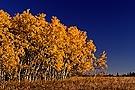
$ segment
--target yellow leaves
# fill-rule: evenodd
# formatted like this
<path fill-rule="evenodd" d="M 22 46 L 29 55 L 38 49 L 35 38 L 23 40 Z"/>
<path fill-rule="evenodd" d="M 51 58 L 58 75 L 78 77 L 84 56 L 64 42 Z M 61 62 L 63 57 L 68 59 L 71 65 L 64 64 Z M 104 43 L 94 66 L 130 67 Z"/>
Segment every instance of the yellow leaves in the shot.
<path fill-rule="evenodd" d="M 22 13 L 27 14 L 31 13 L 30 12 L 29 13 L 30 9 L 28 9 Z"/>
<path fill-rule="evenodd" d="M 25 54 L 23 47 L 19 47 L 21 48 L 18 50 L 18 54 L 21 54 L 23 57 Z"/>
<path fill-rule="evenodd" d="M 10 64 L 7 66 L 12 66 L 12 67 L 16 66 L 17 62 L 11 59 L 10 60 L 8 63 Z"/>
<path fill-rule="evenodd" d="M 93 40 L 89 40 L 87 43 L 87 48 L 90 50 L 95 52 L 96 50 L 96 48 L 93 42 Z"/>
<path fill-rule="evenodd" d="M 108 67 L 108 66 L 105 60 L 99 59 L 98 59 L 96 63 L 97 63 L 97 68 L 99 69 L 103 69 Z"/>
<path fill-rule="evenodd" d="M 87 70 L 93 70 L 93 67 L 91 62 L 87 61 L 84 65 L 84 68 Z"/>
<path fill-rule="evenodd" d="M 96 59 L 95 55 L 92 53 L 91 52 L 90 58 L 95 59 Z"/>
<path fill-rule="evenodd" d="M 3 51 L 1 46 L 0 49 L 0 55 L 3 54 Z"/>
<path fill-rule="evenodd" d="M 55 66 L 57 71 L 60 72 L 62 70 L 63 62 L 61 60 L 57 60 L 59 61 L 56 61 Z"/>
<path fill-rule="evenodd" d="M 54 53 L 57 52 L 57 46 L 55 44 L 53 47 L 53 50 L 52 50 Z"/>
<path fill-rule="evenodd" d="M 85 31 L 83 31 L 79 30 L 76 26 L 72 26 L 68 28 L 67 26 L 63 25 L 57 17 L 53 16 L 51 20 L 51 23 L 47 22 L 45 19 L 46 14 L 41 14 L 33 16 L 28 9 L 21 14 L 16 14 L 14 17 L 10 18 L 8 14 L 0 9 L 0 44 L 1 42 L 0 51 L 0 55 L 2 55 L 2 59 L 1 57 L 2 62 L 6 62 L 3 64 L 8 68 L 9 65 L 11 70 L 14 66 L 20 68 L 24 68 L 24 66 L 25 66 L 32 69 L 32 68 L 36 67 L 33 65 L 44 63 L 43 69 L 44 68 L 48 66 L 53 67 L 57 71 L 59 72 L 66 68 L 69 73 L 73 68 L 74 70 L 73 66 L 82 71 L 90 70 L 94 70 L 93 66 L 93 62 L 96 58 L 94 54 L 96 50 L 96 46 L 94 44 L 92 40 L 87 41 L 87 35 Z M 100 58 L 98 58 L 97 63 L 99 63 L 99 66 L 106 66 L 107 65 L 105 61 L 106 54 L 104 51 L 100 56 Z M 23 61 L 24 65 L 22 64 Z"/>
<path fill-rule="evenodd" d="M 79 35 L 80 31 L 78 30 L 76 26 L 71 26 L 73 27 L 68 28 L 68 33 L 74 36 Z"/>
<path fill-rule="evenodd" d="M 72 67 L 69 63 L 67 66 L 67 70 L 69 71 L 73 68 Z"/>
<path fill-rule="evenodd" d="M 53 16 L 51 20 L 52 22 L 52 26 L 54 26 L 59 25 L 60 21 L 59 18 L 58 20 L 56 16 Z"/>
<path fill-rule="evenodd" d="M 107 68 L 108 67 L 107 62 L 105 59 L 107 58 L 106 55 L 105 51 L 103 51 L 100 55 L 96 62 L 98 68 Z"/>
<path fill-rule="evenodd" d="M 9 14 L 8 13 L 3 11 L 4 10 L 0 10 L 0 27 L 5 27 L 3 26 L 10 27 L 11 23 L 10 24 L 10 19 L 11 19 Z"/>
<path fill-rule="evenodd" d="M 100 58 L 107 58 L 106 55 L 105 51 L 104 51 L 100 54 Z"/>
<path fill-rule="evenodd" d="M 41 26 L 49 23 L 45 21 L 45 16 L 47 15 L 43 13 L 41 14 L 40 14 L 34 17 L 38 20 L 40 21 L 36 24 L 40 23 L 38 24 L 41 25 Z"/>
<path fill-rule="evenodd" d="M 42 20 L 46 20 L 45 19 L 46 14 L 42 13 L 36 16 L 35 17 Z"/>
<path fill-rule="evenodd" d="M 32 25 L 37 22 L 36 18 L 28 12 L 30 11 L 28 10 L 26 11 L 25 11 L 21 14 L 17 14 L 17 15 L 13 17 L 12 22 L 12 28 L 14 28 L 14 27 L 22 32 L 19 33 L 29 31 L 31 28 L 30 29 L 31 25 Z"/>
<path fill-rule="evenodd" d="M 85 62 L 80 63 L 79 68 L 80 70 L 81 68 L 81 72 L 85 72 L 85 71 L 89 70 L 93 71 L 94 69 L 93 64 L 93 60 L 92 59 L 88 59 L 90 60 L 86 60 Z"/>

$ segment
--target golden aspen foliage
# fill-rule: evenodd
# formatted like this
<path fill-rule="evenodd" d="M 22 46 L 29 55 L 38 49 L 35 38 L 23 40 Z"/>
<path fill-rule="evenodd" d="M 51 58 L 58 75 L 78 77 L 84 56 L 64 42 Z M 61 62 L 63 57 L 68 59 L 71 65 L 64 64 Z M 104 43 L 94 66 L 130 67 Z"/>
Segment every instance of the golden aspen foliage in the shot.
<path fill-rule="evenodd" d="M 24 55 L 25 52 L 23 51 L 22 47 L 17 48 L 15 45 L 16 41 L 14 35 L 15 34 L 10 33 L 10 29 L 12 24 L 11 22 L 11 18 L 10 15 L 2 10 L 0 10 L 0 59 L 1 71 L 4 71 L 10 73 L 8 74 L 12 74 L 16 72 L 14 71 L 18 72 L 15 70 L 19 64 L 20 58 L 19 60 L 19 55 Z"/>
<path fill-rule="evenodd" d="M 98 59 L 97 60 L 98 66 L 101 67 L 107 68 L 108 67 L 107 63 L 105 59 L 107 58 L 106 55 L 105 51 L 103 51 L 100 55 Z"/>
<path fill-rule="evenodd" d="M 100 54 L 99 58 L 95 61 L 95 68 L 98 69 L 103 73 L 107 72 L 104 70 L 108 67 L 106 59 L 107 57 L 106 56 L 106 52 L 104 51 Z"/>
<path fill-rule="evenodd" d="M 45 14 L 32 15 L 29 10 L 29 9 L 20 14 L 19 13 L 12 17 L 7 13 L 2 10 L 0 10 L 0 59 L 1 71 L 4 73 L 2 74 L 7 73 L 8 77 L 11 79 L 23 80 L 24 79 L 32 80 L 41 79 L 41 75 L 43 79 L 60 78 L 64 78 L 68 77 L 72 74 L 82 73 L 82 74 L 89 70 L 93 71 L 97 68 L 94 65 L 95 61 L 98 67 L 107 67 L 107 64 L 105 58 L 107 53 L 103 52 L 98 59 L 96 57 L 94 53 L 95 51 L 96 53 L 96 47 L 92 40 L 87 40 L 87 33 L 84 31 L 79 30 L 76 26 L 74 26 L 68 27 L 61 23 L 59 19 L 55 16 L 52 17 L 51 22 L 47 22 L 45 18 L 46 14 Z"/>

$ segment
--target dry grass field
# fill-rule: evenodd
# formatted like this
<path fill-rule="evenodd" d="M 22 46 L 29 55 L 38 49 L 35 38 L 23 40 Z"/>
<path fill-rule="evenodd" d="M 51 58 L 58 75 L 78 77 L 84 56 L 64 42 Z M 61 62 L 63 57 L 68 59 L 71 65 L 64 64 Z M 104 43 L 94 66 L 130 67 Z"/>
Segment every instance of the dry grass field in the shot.
<path fill-rule="evenodd" d="M 44 81 L 43 80 L 41 81 L 36 81 L 32 82 L 26 81 L 22 81 L 19 83 L 15 81 L 0 82 L 0 90 L 135 90 L 135 77 L 72 77 L 72 78 L 61 80 Z"/>

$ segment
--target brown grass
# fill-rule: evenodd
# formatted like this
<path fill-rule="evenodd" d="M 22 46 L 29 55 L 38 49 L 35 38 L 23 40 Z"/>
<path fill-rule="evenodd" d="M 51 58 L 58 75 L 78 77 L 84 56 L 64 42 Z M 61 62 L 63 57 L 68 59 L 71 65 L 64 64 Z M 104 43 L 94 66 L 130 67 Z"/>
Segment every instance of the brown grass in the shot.
<path fill-rule="evenodd" d="M 0 90 L 135 90 L 135 77 L 94 77 L 96 78 L 92 77 L 73 77 L 68 79 L 62 80 L 45 81 L 44 80 L 40 81 L 28 82 L 30 81 L 22 81 L 19 83 L 16 81 L 0 82 Z"/>

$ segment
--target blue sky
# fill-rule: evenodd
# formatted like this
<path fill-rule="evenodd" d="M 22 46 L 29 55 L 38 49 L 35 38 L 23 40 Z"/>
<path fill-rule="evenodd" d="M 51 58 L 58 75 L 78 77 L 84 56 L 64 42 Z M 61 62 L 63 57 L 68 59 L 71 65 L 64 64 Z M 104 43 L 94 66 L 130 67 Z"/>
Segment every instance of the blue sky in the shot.
<path fill-rule="evenodd" d="M 47 21 L 50 21 L 52 16 L 56 16 L 60 19 L 62 23 L 68 26 L 76 25 L 80 30 L 82 30 L 87 31 L 88 37 L 88 39 L 93 39 L 95 44 L 97 47 L 97 53 L 95 54 L 99 54 L 101 51 L 106 50 L 108 58 L 107 60 L 109 65 L 108 72 L 111 73 L 115 73 L 117 72 L 124 73 L 132 71 L 135 71 L 135 19 L 135 2 L 134 2 L 130 0 L 26 0 L 28 1 L 20 0 L 1 0 L 0 3 L 0 9 L 2 9 L 7 12 L 11 15 L 14 16 L 17 12 L 22 13 L 24 10 L 29 9 L 33 15 L 40 13 L 47 13 L 47 18 L 46 16 Z"/>

